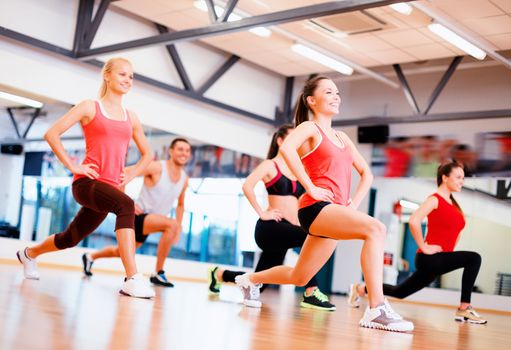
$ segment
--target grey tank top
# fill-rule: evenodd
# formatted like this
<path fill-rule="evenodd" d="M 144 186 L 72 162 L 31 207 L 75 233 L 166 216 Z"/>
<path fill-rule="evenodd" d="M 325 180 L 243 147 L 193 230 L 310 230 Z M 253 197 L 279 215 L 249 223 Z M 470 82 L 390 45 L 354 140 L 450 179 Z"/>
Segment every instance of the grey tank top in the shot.
<path fill-rule="evenodd" d="M 161 215 L 168 216 L 176 200 L 182 192 L 187 176 L 183 169 L 181 172 L 180 177 L 177 183 L 172 182 L 169 177 L 167 169 L 166 161 L 160 161 L 162 168 L 162 172 L 160 178 L 156 184 L 151 187 L 143 186 L 139 195 L 135 203 L 142 209 L 144 213 L 160 214 Z"/>

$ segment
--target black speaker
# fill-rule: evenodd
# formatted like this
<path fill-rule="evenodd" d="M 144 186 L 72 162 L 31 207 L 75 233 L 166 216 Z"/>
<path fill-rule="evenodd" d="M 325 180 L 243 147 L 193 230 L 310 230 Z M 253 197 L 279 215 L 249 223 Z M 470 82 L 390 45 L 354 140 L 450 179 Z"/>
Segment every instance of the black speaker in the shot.
<path fill-rule="evenodd" d="M 23 151 L 23 145 L 21 144 L 2 144 L 1 147 L 1 153 L 6 154 L 20 155 Z"/>
<path fill-rule="evenodd" d="M 371 143 L 382 144 L 387 142 L 389 134 L 389 129 L 388 125 L 378 125 L 374 126 L 370 126 L 358 127 L 358 143 Z"/>

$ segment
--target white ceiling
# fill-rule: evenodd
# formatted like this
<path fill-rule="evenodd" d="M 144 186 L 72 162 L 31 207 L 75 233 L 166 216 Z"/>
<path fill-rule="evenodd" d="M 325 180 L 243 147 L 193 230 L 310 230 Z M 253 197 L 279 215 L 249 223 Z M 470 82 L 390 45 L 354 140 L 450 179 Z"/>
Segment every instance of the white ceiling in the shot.
<path fill-rule="evenodd" d="M 430 32 L 427 28 L 432 19 L 417 9 L 408 16 L 399 13 L 386 6 L 367 10 L 365 13 L 358 12 L 313 19 L 314 23 L 309 20 L 301 21 L 270 27 L 273 32 L 269 38 L 263 38 L 248 32 L 241 32 L 202 39 L 203 42 L 286 76 L 295 76 L 329 72 L 328 68 L 302 57 L 290 49 L 294 42 L 292 38 L 297 36 L 318 46 L 334 55 L 339 56 L 368 68 L 451 57 L 465 53 Z M 511 0 L 432 0 L 422 2 L 440 13 L 452 23 L 487 43 L 496 50 L 511 50 Z M 127 11 L 151 21 L 164 25 L 175 30 L 189 29 L 210 25 L 209 15 L 194 7 L 192 0 L 153 0 L 149 2 L 144 0 L 122 0 L 111 3 L 113 7 Z M 248 15 L 258 15 L 326 2 L 319 0 L 244 0 L 239 2 L 233 12 Z M 331 30 L 341 27 L 345 32 L 334 35 L 316 24 L 327 27 Z M 216 0 L 215 4 L 222 4 L 221 0 Z"/>

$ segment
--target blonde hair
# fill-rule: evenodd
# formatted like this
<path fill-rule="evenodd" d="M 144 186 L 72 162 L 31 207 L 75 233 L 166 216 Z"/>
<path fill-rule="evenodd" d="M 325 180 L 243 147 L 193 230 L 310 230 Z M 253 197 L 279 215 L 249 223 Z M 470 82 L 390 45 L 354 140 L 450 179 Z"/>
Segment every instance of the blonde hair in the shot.
<path fill-rule="evenodd" d="M 99 91 L 99 98 L 100 98 L 104 97 L 107 91 L 107 85 L 104 77 L 105 77 L 106 74 L 111 72 L 116 62 L 124 62 L 129 64 L 132 65 L 131 62 L 127 59 L 120 57 L 114 57 L 105 62 L 105 63 L 101 71 L 102 81 Z"/>

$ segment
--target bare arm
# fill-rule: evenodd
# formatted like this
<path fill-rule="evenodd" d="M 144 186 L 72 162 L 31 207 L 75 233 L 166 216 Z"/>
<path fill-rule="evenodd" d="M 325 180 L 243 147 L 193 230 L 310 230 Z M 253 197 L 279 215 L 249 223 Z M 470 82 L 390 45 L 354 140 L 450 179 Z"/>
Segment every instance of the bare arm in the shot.
<path fill-rule="evenodd" d="M 62 143 L 60 136 L 78 122 L 87 123 L 95 116 L 95 106 L 93 100 L 86 100 L 81 102 L 72 108 L 52 125 L 45 134 L 44 137 L 57 157 L 63 164 L 67 168 L 74 174 L 82 174 L 93 179 L 99 177 L 99 174 L 91 167 L 95 165 L 81 165 L 74 163 L 67 153 Z"/>
<path fill-rule="evenodd" d="M 126 174 L 122 180 L 121 186 L 123 186 L 137 176 L 141 175 L 144 170 L 149 164 L 153 158 L 153 154 L 149 144 L 145 135 L 141 124 L 136 114 L 130 111 L 129 116 L 130 114 L 133 130 L 133 139 L 138 149 L 141 154 L 141 157 L 136 164 L 125 169 L 124 173 Z"/>
<path fill-rule="evenodd" d="M 184 183 L 184 185 L 179 197 L 178 196 L 178 201 L 176 209 L 176 220 L 178 223 L 178 232 L 180 233 L 182 229 L 182 223 L 184 212 L 184 206 L 185 196 L 186 190 L 188 186 L 188 182 L 189 178 L 187 177 Z"/>
<path fill-rule="evenodd" d="M 412 235 L 418 246 L 420 250 L 426 254 L 432 254 L 442 251 L 441 247 L 436 245 L 427 245 L 424 240 L 423 235 L 421 223 L 432 211 L 438 207 L 438 200 L 435 196 L 430 196 L 410 217 L 409 224 Z"/>
<path fill-rule="evenodd" d="M 341 133 L 343 138 L 348 144 L 351 150 L 353 158 L 353 165 L 355 169 L 356 169 L 360 176 L 360 180 L 354 194 L 352 198 L 352 203 L 354 208 L 358 208 L 363 199 L 367 194 L 373 181 L 374 177 L 366 161 L 365 160 L 356 148 L 354 144 L 345 133 Z"/>
<path fill-rule="evenodd" d="M 287 136 L 280 148 L 280 152 L 290 169 L 295 175 L 310 196 L 317 200 L 333 202 L 333 194 L 331 191 L 317 187 L 313 184 L 305 170 L 297 150 L 308 140 L 314 136 L 318 131 L 313 122 L 305 122 L 301 124 Z"/>
<path fill-rule="evenodd" d="M 243 192 L 245 196 L 258 215 L 262 220 L 275 220 L 280 221 L 282 217 L 281 213 L 277 210 L 267 211 L 263 210 L 257 201 L 254 189 L 257 183 L 265 178 L 274 166 L 272 160 L 265 160 L 254 169 L 249 175 L 246 179 L 242 187 Z"/>

